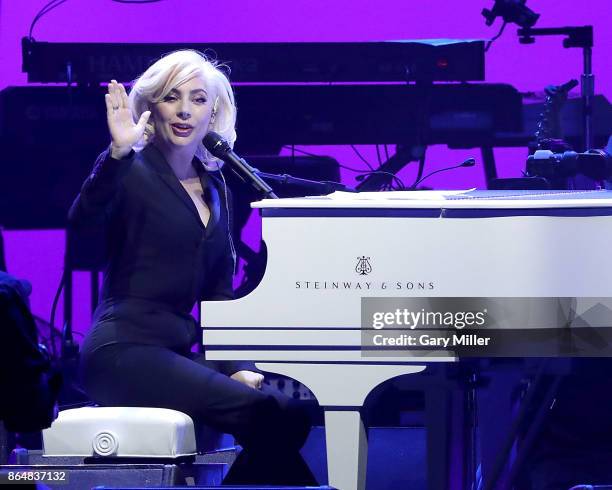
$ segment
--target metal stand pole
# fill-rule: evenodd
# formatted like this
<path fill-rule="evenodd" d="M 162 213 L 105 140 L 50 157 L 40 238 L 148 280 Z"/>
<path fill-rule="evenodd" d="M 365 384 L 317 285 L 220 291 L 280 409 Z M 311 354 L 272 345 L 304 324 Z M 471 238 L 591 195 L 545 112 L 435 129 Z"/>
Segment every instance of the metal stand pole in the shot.
<path fill-rule="evenodd" d="M 592 72 L 592 47 L 585 47 L 583 51 L 584 69 L 581 78 L 581 93 L 583 101 L 583 137 L 584 135 L 583 144 L 584 144 L 583 151 L 587 151 L 593 148 L 592 111 L 592 102 L 594 95 L 594 76 Z"/>
<path fill-rule="evenodd" d="M 581 93 L 583 101 L 583 146 L 582 151 L 586 151 L 593 148 L 592 110 L 592 102 L 594 95 L 594 77 L 592 70 L 593 26 L 580 26 L 578 27 L 546 28 L 522 28 L 517 31 L 519 38 L 519 42 L 523 44 L 531 44 L 535 42 L 535 36 L 542 36 L 558 35 L 567 36 L 563 41 L 563 48 L 574 48 L 578 47 L 583 49 L 583 73 L 581 77 Z"/>

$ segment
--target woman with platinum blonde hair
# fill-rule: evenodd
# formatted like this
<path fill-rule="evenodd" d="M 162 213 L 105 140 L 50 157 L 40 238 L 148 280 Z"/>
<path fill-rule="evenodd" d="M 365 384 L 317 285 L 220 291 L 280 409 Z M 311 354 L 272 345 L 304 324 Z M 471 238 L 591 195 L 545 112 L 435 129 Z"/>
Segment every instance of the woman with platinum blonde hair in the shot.
<path fill-rule="evenodd" d="M 196 76 L 200 77 L 212 93 L 208 95 L 213 102 L 212 108 L 210 129 L 220 135 L 233 148 L 236 137 L 235 125 L 236 121 L 236 109 L 233 91 L 228 79 L 220 70 L 221 65 L 209 61 L 201 54 L 195 51 L 179 51 L 168 55 L 153 64 L 134 84 L 128 98 L 129 107 L 132 112 L 133 119 L 137 122 L 146 111 L 150 112 L 153 105 L 165 99 L 173 88 L 182 84 Z M 223 165 L 220 161 L 213 156 L 205 149 L 200 140 L 195 155 L 205 164 Z M 147 121 L 143 137 L 137 144 L 136 148 L 140 149 L 153 140 L 155 136 L 155 127 L 152 121 Z"/>
<path fill-rule="evenodd" d="M 83 387 L 96 403 L 109 406 L 135 406 L 172 408 L 188 414 L 197 425 L 204 424 L 233 435 L 244 448 L 223 483 L 240 484 L 312 485 L 317 483 L 298 453 L 310 430 L 310 420 L 300 404 L 263 384 L 264 376 L 248 361 L 213 362 L 205 360 L 202 352 L 191 352 L 194 345 L 200 346 L 200 329 L 190 312 L 199 301 L 233 299 L 232 282 L 236 259 L 231 234 L 231 197 L 221 170 L 221 163 L 205 150 L 201 141 L 210 130 L 219 133 L 232 147 L 236 137 L 236 108 L 231 85 L 219 66 L 197 51 L 185 50 L 168 54 L 150 66 L 134 83 L 129 95 L 122 84 L 112 79 L 105 98 L 111 145 L 98 158 L 69 212 L 69 225 L 74 232 L 93 227 L 105 233 L 108 250 L 101 301 L 94 313 L 93 325 L 82 346 L 81 371 Z"/>

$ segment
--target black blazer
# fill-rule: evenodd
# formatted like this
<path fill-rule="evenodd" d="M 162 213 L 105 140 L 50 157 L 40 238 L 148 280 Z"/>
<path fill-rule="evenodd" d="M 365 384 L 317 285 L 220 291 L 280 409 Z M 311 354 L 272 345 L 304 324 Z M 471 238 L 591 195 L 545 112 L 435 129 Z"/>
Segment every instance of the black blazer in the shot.
<path fill-rule="evenodd" d="M 122 160 L 112 159 L 108 150 L 100 155 L 69 212 L 69 226 L 75 229 L 93 227 L 103 229 L 107 241 L 108 259 L 105 271 L 101 302 L 94 315 L 94 326 L 84 344 L 87 351 L 115 342 L 133 342 L 160 345 L 179 351 L 188 350 L 200 337 L 200 330 L 189 314 L 196 301 L 233 299 L 232 280 L 234 265 L 230 244 L 231 195 L 216 172 L 207 172 L 198 161 L 194 160 L 210 212 L 209 224 L 204 227 L 193 202 L 158 149 L 149 144 L 142 152 L 133 152 Z"/>

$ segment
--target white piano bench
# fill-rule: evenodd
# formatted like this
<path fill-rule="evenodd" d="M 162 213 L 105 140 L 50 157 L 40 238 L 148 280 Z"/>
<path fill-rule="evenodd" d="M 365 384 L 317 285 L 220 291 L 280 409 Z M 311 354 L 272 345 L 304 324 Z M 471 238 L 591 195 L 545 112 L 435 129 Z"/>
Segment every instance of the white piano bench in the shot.
<path fill-rule="evenodd" d="M 168 458 L 173 459 L 196 455 L 196 441 L 193 420 L 187 415 L 178 411 L 161 408 L 135 407 L 84 407 L 62 411 L 49 428 L 43 431 L 43 457 L 84 457 L 107 458 Z"/>
<path fill-rule="evenodd" d="M 43 431 L 43 450 L 14 449 L 12 456 L 13 464 L 0 467 L 0 481 L 8 471 L 47 471 L 66 476 L 62 488 L 66 490 L 77 490 L 108 485 L 119 488 L 130 487 L 158 487 L 206 485 L 219 486 L 236 456 L 233 441 L 207 427 L 197 427 L 197 435 L 192 418 L 182 412 L 159 408 L 123 407 L 84 407 L 62 411 L 49 428 Z M 204 449 L 199 445 L 200 452 L 221 447 L 219 443 L 230 445 L 227 449 L 196 454 L 196 434 L 200 443 L 204 440 Z"/>

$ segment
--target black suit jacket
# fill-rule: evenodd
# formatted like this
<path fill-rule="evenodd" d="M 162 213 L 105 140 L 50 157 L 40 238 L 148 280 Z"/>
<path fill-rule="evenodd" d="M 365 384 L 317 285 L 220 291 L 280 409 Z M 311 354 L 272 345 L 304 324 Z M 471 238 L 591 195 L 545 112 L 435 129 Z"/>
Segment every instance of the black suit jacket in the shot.
<path fill-rule="evenodd" d="M 69 212 L 69 225 L 75 229 L 96 227 L 103 229 L 107 241 L 108 259 L 105 271 L 101 302 L 94 315 L 94 326 L 85 343 L 84 349 L 90 351 L 104 345 L 119 342 L 132 342 L 159 345 L 178 351 L 187 351 L 200 338 L 199 329 L 189 314 L 196 301 L 233 299 L 232 280 L 234 264 L 230 244 L 231 196 L 220 178 L 205 170 L 198 161 L 194 160 L 210 212 L 210 220 L 205 228 L 193 202 L 158 149 L 149 144 L 143 151 L 131 154 L 122 160 L 112 159 L 108 150 L 101 154 Z M 224 363 L 221 370 L 227 373 L 248 367 L 239 363 Z"/>

